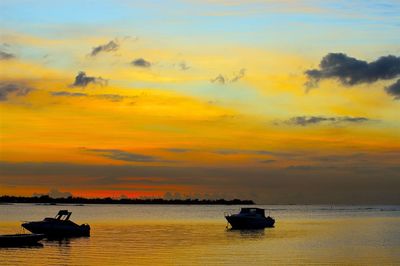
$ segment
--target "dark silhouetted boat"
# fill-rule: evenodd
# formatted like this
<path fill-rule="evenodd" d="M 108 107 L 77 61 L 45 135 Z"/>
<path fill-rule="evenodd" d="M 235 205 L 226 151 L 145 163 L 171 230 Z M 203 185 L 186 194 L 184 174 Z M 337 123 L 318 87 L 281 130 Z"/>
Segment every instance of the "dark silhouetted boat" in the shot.
<path fill-rule="evenodd" d="M 57 215 L 53 218 L 46 218 L 42 221 L 36 221 L 23 223 L 21 226 L 33 233 L 41 234 L 45 234 L 46 236 L 53 237 L 67 237 L 86 236 L 90 236 L 90 225 L 86 224 L 79 225 L 69 220 L 72 213 L 67 210 L 60 210 Z"/>
<path fill-rule="evenodd" d="M 38 241 L 42 240 L 45 236 L 44 234 L 10 234 L 6 235 L 0 235 L 0 247 L 7 247 L 26 246 L 39 245 Z"/>
<path fill-rule="evenodd" d="M 265 210 L 260 208 L 242 208 L 239 214 L 225 214 L 225 217 L 229 223 L 232 227 L 232 229 L 262 229 L 268 227 L 274 227 L 275 220 L 271 216 L 265 217 Z"/>

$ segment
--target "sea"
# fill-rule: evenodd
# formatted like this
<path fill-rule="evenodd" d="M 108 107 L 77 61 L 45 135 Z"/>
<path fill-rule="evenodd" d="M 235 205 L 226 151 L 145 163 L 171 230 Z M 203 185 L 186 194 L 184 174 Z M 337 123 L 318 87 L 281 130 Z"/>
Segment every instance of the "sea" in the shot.
<path fill-rule="evenodd" d="M 91 227 L 91 237 L 50 240 L 42 240 L 40 246 L 17 248 L 0 248 L 0 266 L 33 265 L 212 265 L 400 265 L 400 205 L 395 206 L 293 205 L 255 205 L 267 209 L 266 213 L 275 218 L 276 222 L 275 227 L 262 230 L 230 230 L 224 217 L 225 212 L 237 213 L 242 206 L 200 205 L 50 205 L 25 204 L 2 204 L 0 208 L 0 234 L 23 233 L 21 225 L 22 221 L 32 221 L 55 216 L 60 209 L 67 209 L 72 212 L 71 220 L 79 224 L 88 222 Z"/>

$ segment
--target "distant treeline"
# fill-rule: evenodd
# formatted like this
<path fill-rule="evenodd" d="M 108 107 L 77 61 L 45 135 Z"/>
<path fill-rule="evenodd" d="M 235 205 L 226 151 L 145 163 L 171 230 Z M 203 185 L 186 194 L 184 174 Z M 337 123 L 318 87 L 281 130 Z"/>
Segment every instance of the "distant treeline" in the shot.
<path fill-rule="evenodd" d="M 117 199 L 113 199 L 109 197 L 105 198 L 85 198 L 79 197 L 57 198 L 52 198 L 47 195 L 45 195 L 38 197 L 30 197 L 10 196 L 4 195 L 6 196 L 0 196 L 0 203 L 31 203 L 54 204 L 156 204 L 197 205 L 251 205 L 256 204 L 251 200 L 245 200 L 235 199 L 231 200 L 219 199 L 215 200 L 205 199 L 165 199 L 159 198 L 149 199 L 129 198 Z"/>

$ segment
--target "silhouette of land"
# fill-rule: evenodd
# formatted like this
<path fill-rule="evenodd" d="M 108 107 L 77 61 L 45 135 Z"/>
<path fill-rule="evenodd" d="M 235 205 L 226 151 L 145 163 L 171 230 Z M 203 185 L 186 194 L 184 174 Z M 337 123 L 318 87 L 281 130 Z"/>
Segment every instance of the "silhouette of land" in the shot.
<path fill-rule="evenodd" d="M 114 199 L 109 197 L 103 198 L 88 198 L 78 197 L 56 198 L 52 198 L 47 195 L 39 196 L 28 197 L 16 196 L 9 196 L 5 195 L 0 197 L 0 203 L 27 203 L 50 204 L 163 204 L 186 205 L 252 205 L 256 204 L 251 200 L 247 200 L 233 199 L 234 200 L 218 199 L 214 200 L 208 199 L 172 199 L 152 198 L 150 199 L 132 198 Z"/>

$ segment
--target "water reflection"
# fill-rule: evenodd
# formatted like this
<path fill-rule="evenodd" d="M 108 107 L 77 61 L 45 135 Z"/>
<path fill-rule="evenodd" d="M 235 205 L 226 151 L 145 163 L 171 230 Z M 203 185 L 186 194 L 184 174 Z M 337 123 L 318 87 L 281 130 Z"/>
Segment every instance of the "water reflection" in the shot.
<path fill-rule="evenodd" d="M 41 243 L 31 243 L 33 244 L 18 246 L 0 246 L 0 249 L 4 250 L 7 249 L 35 249 L 42 248 L 45 246 Z"/>
<path fill-rule="evenodd" d="M 51 238 L 46 238 L 43 242 L 47 245 L 57 246 L 64 247 L 70 247 L 71 241 L 71 239 L 70 238 L 60 237 L 53 237 Z"/>
<path fill-rule="evenodd" d="M 227 237 L 244 239 L 259 240 L 265 237 L 266 233 L 265 234 L 265 229 L 241 229 L 243 230 L 238 229 L 234 229 L 228 228 L 230 229 L 226 229 L 227 235 Z"/>

